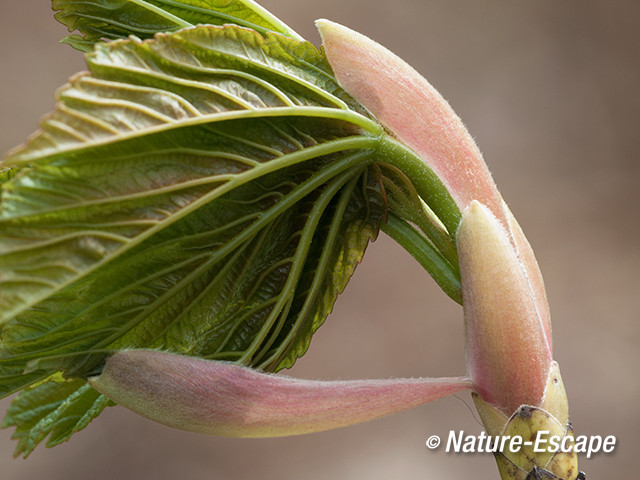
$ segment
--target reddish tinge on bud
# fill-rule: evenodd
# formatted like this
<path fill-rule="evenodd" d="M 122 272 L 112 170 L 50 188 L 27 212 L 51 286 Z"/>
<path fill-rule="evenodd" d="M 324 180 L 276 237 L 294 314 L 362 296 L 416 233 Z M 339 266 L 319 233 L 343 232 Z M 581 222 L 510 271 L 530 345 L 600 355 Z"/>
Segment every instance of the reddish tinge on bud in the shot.
<path fill-rule="evenodd" d="M 511 243 L 509 234 L 487 207 L 474 200 L 464 211 L 457 235 L 463 294 L 468 369 L 476 390 L 483 400 L 496 406 L 509 416 L 521 405 L 539 405 L 542 400 L 548 380 L 552 357 L 550 343 L 546 337 L 543 323 L 530 287 L 526 270 Z"/>
<path fill-rule="evenodd" d="M 499 219 L 505 219 L 502 199 L 477 146 L 462 122 L 442 95 L 421 75 L 403 60 L 375 41 L 342 25 L 322 19 L 316 21 L 327 57 L 335 75 L 341 86 L 372 113 L 395 137 L 421 157 L 442 181 L 461 210 L 472 200 L 481 199 Z"/>
<path fill-rule="evenodd" d="M 314 381 L 261 372 L 231 363 L 207 360 L 151 350 L 129 350 L 118 352 L 109 358 L 102 373 L 89 379 L 91 386 L 115 402 L 145 417 L 168 426 L 194 432 L 235 437 L 274 437 L 310 433 L 360 423 L 420 405 L 469 388 L 469 378 L 404 379 L 337 381 Z"/>
<path fill-rule="evenodd" d="M 447 188 L 463 215 L 457 234 L 458 250 L 460 257 L 464 308 L 467 328 L 468 366 L 474 386 L 482 398 L 509 414 L 522 404 L 538 405 L 542 399 L 551 364 L 551 323 L 542 277 L 530 245 L 500 195 L 478 148 L 460 119 L 446 101 L 423 77 L 404 61 L 376 42 L 346 27 L 327 20 L 317 20 L 317 24 L 329 62 L 341 86 L 372 113 L 396 138 L 409 147 L 435 172 Z"/>

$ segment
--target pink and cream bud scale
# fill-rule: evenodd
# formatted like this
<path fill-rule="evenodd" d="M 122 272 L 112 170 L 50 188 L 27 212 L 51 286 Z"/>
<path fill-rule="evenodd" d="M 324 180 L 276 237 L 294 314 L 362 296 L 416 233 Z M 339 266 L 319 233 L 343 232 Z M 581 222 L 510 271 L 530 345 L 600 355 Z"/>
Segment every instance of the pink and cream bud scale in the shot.
<path fill-rule="evenodd" d="M 414 407 L 470 388 L 469 378 L 407 379 L 333 381 L 305 380 L 258 371 L 227 362 L 213 361 L 150 350 L 125 350 L 110 356 L 101 375 L 88 379 L 91 386 L 119 404 L 147 418 L 168 426 L 194 432 L 233 437 L 276 437 L 311 433 L 360 423 Z"/>
<path fill-rule="evenodd" d="M 546 335 L 535 300 L 532 295 L 525 268 L 512 245 L 507 231 L 486 206 L 473 200 L 463 213 L 462 220 L 457 233 L 457 244 L 460 261 L 465 321 L 467 364 L 476 392 L 486 401 L 509 414 L 523 404 L 538 404 L 543 397 L 552 360 L 551 344 Z"/>
<path fill-rule="evenodd" d="M 573 437 L 568 418 L 568 403 L 558 364 L 552 360 L 551 344 L 531 290 L 525 268 L 514 248 L 507 231 L 484 205 L 474 200 L 465 210 L 457 234 L 457 242 L 461 272 L 464 308 L 465 334 L 468 370 L 474 386 L 474 401 L 489 436 L 519 436 L 527 443 L 544 431 L 546 436 Z M 578 474 L 576 454 L 571 452 L 549 452 L 539 453 L 530 448 L 524 448 L 516 453 L 506 450 L 495 455 L 503 479 L 523 480 L 531 478 L 531 472 L 543 472 L 552 476 L 541 478 L 575 479 Z"/>
<path fill-rule="evenodd" d="M 545 430 L 572 436 L 568 415 L 568 403 L 558 366 L 552 359 L 551 322 L 542 276 L 530 245 L 499 193 L 478 148 L 459 118 L 440 94 L 415 70 L 394 54 L 374 41 L 341 25 L 320 19 L 318 25 L 328 59 L 340 84 L 361 103 L 398 139 L 414 151 L 443 181 L 462 213 L 458 230 L 450 233 L 456 237 L 462 287 L 468 372 L 473 384 L 475 402 L 489 435 L 521 434 L 530 436 Z M 535 455 L 527 450 L 515 455 L 495 454 L 502 479 L 522 480 L 536 478 L 576 479 L 579 475 L 575 454 L 557 454 Z"/>

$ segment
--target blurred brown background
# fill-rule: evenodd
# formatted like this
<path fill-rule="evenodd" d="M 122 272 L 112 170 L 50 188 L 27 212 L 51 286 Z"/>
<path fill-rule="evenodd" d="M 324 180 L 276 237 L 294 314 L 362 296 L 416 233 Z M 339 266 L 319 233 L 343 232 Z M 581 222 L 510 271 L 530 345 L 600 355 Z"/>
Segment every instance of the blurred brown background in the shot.
<path fill-rule="evenodd" d="M 424 74 L 449 100 L 477 140 L 503 194 L 530 238 L 545 276 L 554 322 L 555 357 L 560 363 L 570 399 L 572 419 L 577 435 L 617 435 L 616 453 L 580 459 L 589 479 L 634 478 L 640 469 L 639 445 L 640 293 L 639 203 L 640 145 L 640 2 L 634 0 L 447 1 L 443 0 L 262 0 L 262 4 L 315 43 L 319 41 L 312 20 L 325 16 L 363 32 L 393 50 Z M 53 449 L 40 448 L 27 460 L 12 460 L 11 430 L 0 430 L 0 476 L 3 480 L 112 479 L 292 479 L 498 478 L 491 455 L 456 455 L 426 450 L 424 442 L 431 434 L 446 436 L 450 429 L 479 433 L 481 429 L 470 409 L 470 397 L 466 394 L 371 423 L 330 432 L 286 439 L 244 440 L 207 437 L 175 431 L 149 422 L 120 408 L 111 408 L 68 443 Z M 308 378 L 337 378 L 463 375 L 462 312 L 404 252 L 383 236 L 369 248 L 364 262 L 304 358 L 289 374 Z M 24 0 L 4 6 L 0 31 L 0 150 L 4 152 L 22 141 L 35 129 L 39 118 L 53 107 L 53 92 L 73 73 L 84 68 L 81 54 L 58 42 L 65 30 L 53 20 L 47 1 Z M 2 416 L 10 401 L 0 401 Z"/>

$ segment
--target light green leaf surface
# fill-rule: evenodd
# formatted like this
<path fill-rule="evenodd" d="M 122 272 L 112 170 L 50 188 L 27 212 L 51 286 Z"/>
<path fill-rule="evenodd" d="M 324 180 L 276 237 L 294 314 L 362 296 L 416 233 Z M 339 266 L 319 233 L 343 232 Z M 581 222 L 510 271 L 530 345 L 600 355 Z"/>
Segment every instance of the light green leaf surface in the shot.
<path fill-rule="evenodd" d="M 83 429 L 108 405 L 113 403 L 94 390 L 85 382 L 80 379 L 66 382 L 51 382 L 23 391 L 12 403 L 2 424 L 2 428 L 17 427 L 11 438 L 18 440 L 14 455 L 28 456 L 41 441 L 48 437 L 46 444 L 49 448 L 66 441 L 75 433 Z"/>
<path fill-rule="evenodd" d="M 42 121 L 40 132 L 0 162 L 0 398 L 21 390 L 2 425 L 16 427 L 17 453 L 27 455 L 48 436 L 47 445 L 57 445 L 88 424 L 110 402 L 87 385 L 84 379 L 100 371 L 108 354 L 125 348 L 154 348 L 204 358 L 231 361 L 272 372 L 289 367 L 307 350 L 311 337 L 329 314 L 338 294 L 344 289 L 367 246 L 390 216 L 386 230 L 414 255 L 451 297 L 459 301 L 459 277 L 455 247 L 449 232 L 456 230 L 460 212 L 439 179 L 415 153 L 386 134 L 376 121 L 338 85 L 323 54 L 252 2 L 212 0 L 86 1 L 53 0 L 60 20 L 81 33 L 66 40 L 87 51 L 88 72 L 77 75 L 58 92 L 58 108 Z M 159 30 L 174 30 L 188 23 L 223 23 L 229 21 L 244 25 L 191 27 L 145 40 L 137 37 L 100 44 L 99 40 L 131 35 L 146 37 Z"/>
<path fill-rule="evenodd" d="M 126 38 L 130 35 L 143 39 L 152 37 L 158 32 L 170 32 L 187 27 L 202 24 L 214 25 L 233 24 L 249 28 L 264 34 L 268 31 L 277 32 L 289 37 L 303 40 L 293 30 L 252 0 L 59 0 L 52 0 L 52 8 L 57 12 L 55 18 L 67 27 L 70 32 L 77 31 L 82 35 L 71 35 L 64 38 L 63 42 L 83 51 L 90 51 L 96 42 Z"/>
<path fill-rule="evenodd" d="M 265 41 L 259 34 L 238 28 L 202 27 L 148 41 L 123 41 L 101 46 L 87 58 L 92 74 L 81 74 L 59 93 L 60 106 L 42 122 L 42 131 L 3 161 L 6 166 L 28 167 L 3 185 L 0 250 L 0 272 L 4 272 L 0 302 L 0 321 L 5 321 L 140 243 L 217 198 L 260 177 L 326 155 L 340 155 L 376 145 L 374 138 L 362 135 L 363 126 L 377 134 L 379 126 L 348 107 L 349 98 L 335 83 L 314 46 L 270 34 Z M 74 252 L 61 263 L 58 258 L 68 252 Z"/>
<path fill-rule="evenodd" d="M 313 45 L 273 34 L 261 35 L 243 28 L 226 26 L 189 29 L 148 41 L 130 40 L 101 44 L 87 57 L 90 73 L 77 76 L 59 92 L 59 106 L 42 124 L 42 131 L 2 162 L 14 170 L 3 170 L 0 210 L 0 329 L 0 396 L 8 395 L 60 372 L 81 379 L 67 384 L 43 383 L 21 393 L 4 426 L 16 426 L 20 442 L 17 452 L 27 454 L 50 432 L 50 445 L 64 440 L 98 414 L 107 402 L 81 380 L 98 371 L 109 352 L 125 348 L 156 348 L 207 358 L 233 361 L 271 371 L 290 366 L 307 350 L 312 333 L 322 324 L 385 217 L 387 207 L 379 168 L 375 165 L 381 131 L 335 82 L 323 57 Z"/>

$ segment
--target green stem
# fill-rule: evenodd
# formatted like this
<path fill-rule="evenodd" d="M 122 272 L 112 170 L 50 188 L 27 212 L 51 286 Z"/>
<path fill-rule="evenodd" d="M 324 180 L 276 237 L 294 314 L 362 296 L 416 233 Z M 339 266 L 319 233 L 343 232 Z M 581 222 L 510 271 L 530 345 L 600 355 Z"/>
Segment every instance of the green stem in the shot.
<path fill-rule="evenodd" d="M 453 239 L 447 232 L 442 229 L 437 227 L 427 215 L 422 211 L 416 213 L 413 223 L 424 233 L 437 249 L 455 269 L 457 271 L 459 271 L 459 262 L 457 250 Z"/>
<path fill-rule="evenodd" d="M 381 165 L 383 174 L 383 185 L 386 191 L 389 211 L 418 227 L 449 262 L 453 266 L 457 268 L 459 261 L 456 246 L 454 241 L 440 220 L 418 195 L 412 182 L 406 175 L 396 168 L 390 165 Z"/>
<path fill-rule="evenodd" d="M 416 154 L 406 146 L 387 135 L 380 136 L 379 151 L 382 157 L 382 161 L 398 168 L 410 179 L 418 194 L 427 204 L 442 222 L 453 239 L 461 218 L 460 210 L 444 185 L 430 167 Z"/>
<path fill-rule="evenodd" d="M 382 226 L 382 231 L 391 237 L 416 259 L 427 271 L 448 296 L 458 303 L 462 305 L 462 297 L 459 272 L 438 251 L 427 238 L 422 235 L 412 226 L 401 218 L 390 212 L 387 223 Z"/>

